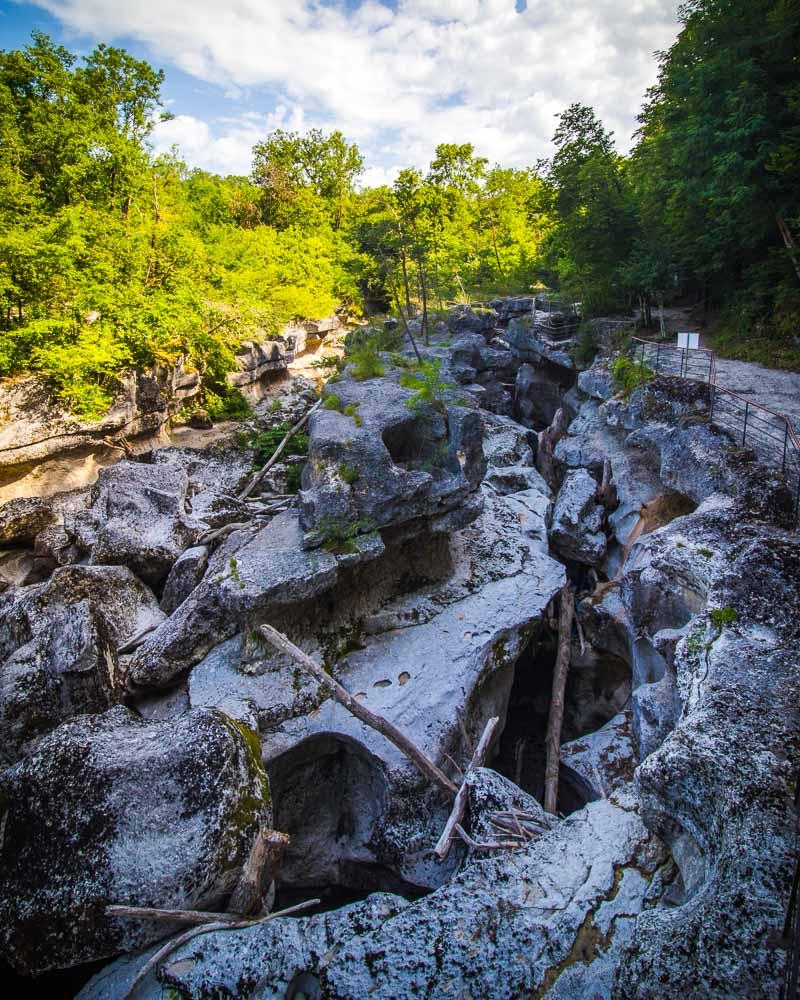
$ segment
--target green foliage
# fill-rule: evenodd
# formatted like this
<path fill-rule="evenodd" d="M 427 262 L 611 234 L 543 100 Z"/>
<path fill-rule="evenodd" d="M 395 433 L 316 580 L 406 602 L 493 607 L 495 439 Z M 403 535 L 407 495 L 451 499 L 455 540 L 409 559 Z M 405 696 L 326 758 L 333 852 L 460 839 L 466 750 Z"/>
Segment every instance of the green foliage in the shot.
<path fill-rule="evenodd" d="M 250 445 L 255 451 L 254 462 L 255 468 L 262 468 L 271 458 L 286 435 L 290 430 L 292 425 L 287 422 L 283 422 L 252 436 L 250 440 Z M 283 456 L 306 456 L 308 451 L 308 435 L 299 430 L 288 441 L 282 453 Z"/>
<path fill-rule="evenodd" d="M 204 394 L 205 407 L 212 421 L 216 423 L 231 420 L 244 420 L 252 416 L 252 408 L 248 400 L 238 389 L 231 387 L 225 387 L 217 394 L 210 390 L 206 390 Z"/>
<path fill-rule="evenodd" d="M 361 416 L 358 411 L 359 403 L 351 403 L 344 407 L 343 414 L 352 418 L 357 427 L 361 427 L 363 422 Z"/>
<path fill-rule="evenodd" d="M 709 612 L 709 620 L 714 628 L 721 631 L 725 627 L 735 624 L 740 620 L 740 615 L 732 606 L 728 605 L 720 609 L 715 609 Z"/>
<path fill-rule="evenodd" d="M 358 481 L 360 474 L 357 468 L 341 463 L 338 470 L 339 474 L 343 481 L 349 485 L 351 485 Z"/>
<path fill-rule="evenodd" d="M 342 412 L 342 400 L 338 395 L 331 393 L 326 396 L 322 405 L 324 409 Z"/>
<path fill-rule="evenodd" d="M 453 392 L 454 386 L 442 378 L 440 373 L 441 365 L 440 359 L 424 361 L 417 372 L 409 371 L 402 374 L 400 380 L 401 386 L 415 390 L 414 395 L 409 399 L 407 404 L 409 408 L 416 411 L 428 407 L 444 412 L 449 394 Z"/>
<path fill-rule="evenodd" d="M 614 361 L 611 370 L 613 388 L 627 398 L 635 389 L 649 381 L 655 373 L 645 365 L 625 357 L 620 357 Z"/>
<path fill-rule="evenodd" d="M 359 534 L 366 533 L 374 529 L 371 523 L 365 519 L 350 522 L 327 515 L 320 519 L 317 528 L 322 540 L 322 546 L 328 551 L 338 554 L 352 554 L 358 551 L 356 540 Z"/>

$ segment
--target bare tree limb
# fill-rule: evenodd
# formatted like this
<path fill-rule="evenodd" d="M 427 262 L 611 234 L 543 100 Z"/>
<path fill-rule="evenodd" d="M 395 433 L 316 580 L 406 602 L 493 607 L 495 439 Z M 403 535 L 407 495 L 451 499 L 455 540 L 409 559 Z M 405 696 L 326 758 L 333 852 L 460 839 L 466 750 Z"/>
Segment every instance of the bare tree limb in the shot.
<path fill-rule="evenodd" d="M 465 779 L 458 790 L 449 816 L 442 833 L 434 849 L 434 853 L 440 860 L 444 860 L 449 852 L 455 828 L 462 821 L 468 798 L 468 787 Z M 492 717 L 487 722 L 466 772 L 466 776 L 474 769 L 483 765 L 495 729 L 499 722 L 499 717 Z"/>
<path fill-rule="evenodd" d="M 228 902 L 229 911 L 246 915 L 259 912 L 263 904 L 265 890 L 278 875 L 285 851 L 290 839 L 287 834 L 263 827 L 259 831 L 241 873 L 239 881 Z"/>
<path fill-rule="evenodd" d="M 262 625 L 258 631 L 272 645 L 291 657 L 329 691 L 332 697 L 358 719 L 378 732 L 400 749 L 414 764 L 419 771 L 449 796 L 455 796 L 458 791 L 457 786 L 418 748 L 399 729 L 386 719 L 368 709 L 331 676 L 309 656 L 295 645 L 282 633 L 268 625 Z"/>
<path fill-rule="evenodd" d="M 562 590 L 560 600 L 558 650 L 554 669 L 551 701 L 550 705 L 546 738 L 547 753 L 545 775 L 544 809 L 551 814 L 556 814 L 560 761 L 560 744 L 563 719 L 565 689 L 570 660 L 572 622 L 574 614 L 574 592 L 571 584 L 567 583 Z"/>
<path fill-rule="evenodd" d="M 239 494 L 238 499 L 243 500 L 249 496 L 280 457 L 289 441 L 308 421 L 310 417 L 321 405 L 321 399 L 288 431 L 275 451 L 263 468 L 253 475 L 246 485 L 243 491 Z"/>

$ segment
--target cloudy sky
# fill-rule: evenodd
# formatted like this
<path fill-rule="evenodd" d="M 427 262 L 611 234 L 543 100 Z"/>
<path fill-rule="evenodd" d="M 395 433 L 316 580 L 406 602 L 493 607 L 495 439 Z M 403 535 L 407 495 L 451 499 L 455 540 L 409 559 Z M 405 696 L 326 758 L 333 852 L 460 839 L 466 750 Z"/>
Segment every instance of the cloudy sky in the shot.
<path fill-rule="evenodd" d="M 24 44 L 33 28 L 44 30 L 75 51 L 87 53 L 98 40 L 122 46 L 166 70 L 165 98 L 175 120 L 158 126 L 153 139 L 157 150 L 177 144 L 188 163 L 223 173 L 248 173 L 251 147 L 273 127 L 340 129 L 361 147 L 368 165 L 366 183 L 388 180 L 401 165 L 426 166 L 438 141 L 468 141 L 493 162 L 522 167 L 550 154 L 556 114 L 575 100 L 591 104 L 615 133 L 619 149 L 627 150 L 643 94 L 655 78 L 654 52 L 669 46 L 677 33 L 676 0 L 329 0 L 37 0 L 33 3 L 0 0 L 0 35 L 4 49 Z"/>

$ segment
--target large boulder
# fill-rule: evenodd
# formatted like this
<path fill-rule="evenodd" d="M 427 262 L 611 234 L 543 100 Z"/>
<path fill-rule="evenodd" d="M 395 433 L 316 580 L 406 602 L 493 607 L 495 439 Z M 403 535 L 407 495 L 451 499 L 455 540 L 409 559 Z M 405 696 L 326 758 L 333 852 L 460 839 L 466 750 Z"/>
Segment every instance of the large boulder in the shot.
<path fill-rule="evenodd" d="M 323 549 L 303 550 L 303 533 L 295 510 L 275 516 L 265 527 L 259 525 L 233 533 L 211 558 L 201 582 L 134 654 L 128 668 L 128 681 L 135 686 L 167 686 L 218 644 L 251 623 L 265 620 L 272 609 L 304 601 L 330 588 L 337 577 L 337 556 Z M 169 606 L 184 592 L 174 578 L 168 597 Z"/>
<path fill-rule="evenodd" d="M 591 566 L 600 566 L 606 554 L 607 538 L 603 529 L 605 513 L 597 498 L 597 482 L 584 468 L 567 473 L 556 500 L 549 535 L 552 546 L 563 558 Z"/>
<path fill-rule="evenodd" d="M 153 594 L 125 567 L 74 567 L 58 568 L 49 581 L 0 599 L 0 761 L 14 761 L 26 742 L 56 727 L 61 722 L 80 713 L 104 711 L 122 697 L 123 685 L 116 649 L 125 639 L 164 619 Z"/>
<path fill-rule="evenodd" d="M 561 346 L 554 346 L 539 335 L 528 317 L 511 319 L 504 334 L 504 338 L 508 344 L 511 351 L 519 360 L 538 366 L 543 366 L 559 381 L 567 387 L 575 381 L 575 364 L 571 355 Z"/>
<path fill-rule="evenodd" d="M 187 473 L 164 466 L 123 461 L 102 471 L 91 492 L 91 507 L 75 516 L 73 529 L 81 548 L 86 551 L 92 564 L 126 565 L 147 584 L 156 585 L 163 581 L 172 565 L 184 550 L 190 546 L 203 527 L 202 523 L 191 519 L 186 512 L 188 481 Z"/>
<path fill-rule="evenodd" d="M 284 339 L 260 342 L 243 341 L 236 355 L 236 369 L 227 375 L 228 384 L 235 387 L 243 388 L 258 382 L 267 372 L 286 370 L 295 356 Z"/>
<path fill-rule="evenodd" d="M 514 418 L 524 425 L 541 429 L 550 425 L 557 410 L 562 406 L 563 396 L 563 388 L 543 371 L 528 364 L 522 364 L 517 373 L 514 394 Z"/>
<path fill-rule="evenodd" d="M 19 971 L 31 975 L 136 949 L 163 936 L 165 927 L 155 922 L 107 918 L 104 907 L 111 904 L 173 908 L 220 909 L 234 887 L 259 828 L 271 824 L 268 786 L 254 737 L 215 710 L 193 711 L 169 722 L 145 722 L 129 710 L 119 706 L 101 715 L 86 716 L 65 724 L 38 743 L 34 751 L 0 776 L 0 805 L 4 835 L 0 888 L 0 945 L 3 957 Z"/>
<path fill-rule="evenodd" d="M 452 392 L 440 408 L 415 404 L 414 392 L 398 383 L 396 373 L 364 382 L 346 377 L 325 390 L 328 403 L 313 414 L 310 421 L 308 462 L 303 471 L 301 499 L 302 518 L 306 530 L 313 533 L 311 544 L 327 541 L 346 531 L 362 532 L 413 521 L 424 526 L 424 520 L 462 507 L 481 482 L 486 467 L 482 447 L 482 422 L 480 412 L 451 402 Z"/>
<path fill-rule="evenodd" d="M 39 533 L 54 523 L 57 517 L 51 503 L 42 498 L 32 497 L 30 498 L 19 498 L 0 505 L 0 546 L 27 544 L 32 544 Z"/>
<path fill-rule="evenodd" d="M 498 314 L 492 309 L 479 306 L 460 305 L 453 308 L 448 315 L 447 324 L 450 331 L 456 335 L 467 333 L 476 333 L 481 334 L 485 337 L 489 338 L 498 321 Z"/>

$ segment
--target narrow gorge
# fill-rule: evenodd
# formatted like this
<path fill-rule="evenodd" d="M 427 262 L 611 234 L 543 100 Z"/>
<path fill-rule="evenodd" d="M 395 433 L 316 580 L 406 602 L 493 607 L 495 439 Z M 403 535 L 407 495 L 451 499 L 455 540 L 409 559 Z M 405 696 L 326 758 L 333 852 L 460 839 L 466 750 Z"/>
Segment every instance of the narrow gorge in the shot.
<path fill-rule="evenodd" d="M 776 997 L 783 970 L 781 936 L 794 865 L 794 793 L 799 745 L 800 550 L 791 491 L 781 477 L 709 419 L 708 385 L 658 376 L 626 390 L 614 382 L 615 324 L 596 321 L 600 354 L 585 371 L 575 367 L 574 319 L 549 298 L 516 297 L 452 307 L 425 339 L 418 320 L 375 327 L 299 326 L 268 343 L 243 346 L 233 382 L 251 395 L 255 415 L 237 424 L 173 426 L 196 381 L 181 369 L 131 372 L 113 409 L 103 421 L 79 423 L 43 400 L 35 377 L 1 389 L 0 492 L 0 947 L 12 993 L 42 986 L 45 995 L 108 998 L 553 998 Z M 345 707 L 292 658 L 265 639 L 264 624 L 282 632 L 365 707 L 399 729 L 455 788 L 465 783 L 467 809 L 443 859 L 434 851 L 454 803 L 400 748 Z M 238 929 L 211 930 L 152 960 L 188 924 L 107 912 L 109 906 L 264 915 L 312 901 L 313 907 Z M 560 640 L 568 655 L 555 815 L 544 811 L 548 730 Z M 273 429 L 271 448 L 306 417 L 307 454 L 286 452 L 261 476 L 258 438 Z M 266 842 L 277 848 L 260 867 L 250 910 L 241 910 L 253 858 Z M 483 766 L 469 767 L 477 743 L 496 717 Z M 558 617 L 567 594 L 576 609 L 565 636 Z M 534 322 L 544 301 L 550 333 Z"/>

